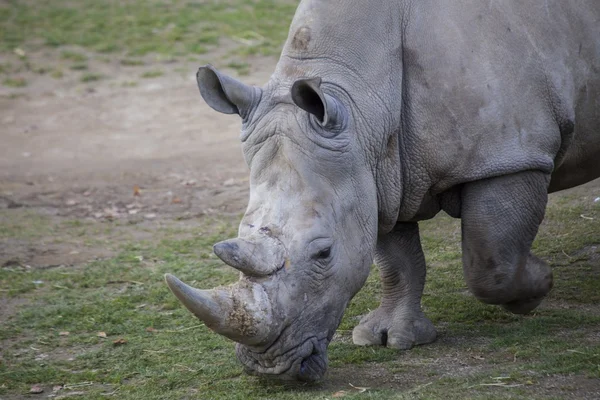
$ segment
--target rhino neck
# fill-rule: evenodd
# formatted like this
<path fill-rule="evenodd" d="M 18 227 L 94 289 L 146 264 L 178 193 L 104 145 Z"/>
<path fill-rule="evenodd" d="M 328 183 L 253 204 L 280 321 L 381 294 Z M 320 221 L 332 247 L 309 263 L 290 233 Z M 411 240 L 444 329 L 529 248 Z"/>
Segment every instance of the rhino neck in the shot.
<path fill-rule="evenodd" d="M 271 81 L 274 87 L 289 86 L 299 78 L 320 77 L 330 92 L 345 99 L 351 115 L 355 117 L 354 124 L 358 139 L 366 149 L 376 149 L 377 153 L 366 155 L 375 179 L 378 192 L 380 229 L 383 233 L 395 225 L 402 199 L 403 171 L 400 165 L 399 153 L 402 145 L 403 64 L 404 53 L 403 46 L 404 23 L 408 18 L 408 1 L 381 0 L 376 3 L 359 0 L 305 0 L 300 3 L 294 18 L 281 56 Z"/>

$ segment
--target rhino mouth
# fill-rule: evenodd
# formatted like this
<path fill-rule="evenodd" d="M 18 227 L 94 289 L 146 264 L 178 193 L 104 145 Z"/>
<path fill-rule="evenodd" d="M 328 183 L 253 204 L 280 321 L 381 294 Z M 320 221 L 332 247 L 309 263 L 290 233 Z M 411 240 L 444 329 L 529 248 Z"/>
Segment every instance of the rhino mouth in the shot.
<path fill-rule="evenodd" d="M 239 360 L 244 366 L 247 373 L 264 377 L 285 380 L 297 380 L 307 382 L 314 382 L 320 380 L 324 375 L 327 369 L 328 362 L 327 353 L 327 347 L 330 340 L 326 337 L 319 339 L 315 335 L 305 340 L 300 344 L 281 353 L 277 346 L 279 339 L 264 352 L 256 352 L 246 346 L 239 344 L 236 347 L 236 353 Z"/>

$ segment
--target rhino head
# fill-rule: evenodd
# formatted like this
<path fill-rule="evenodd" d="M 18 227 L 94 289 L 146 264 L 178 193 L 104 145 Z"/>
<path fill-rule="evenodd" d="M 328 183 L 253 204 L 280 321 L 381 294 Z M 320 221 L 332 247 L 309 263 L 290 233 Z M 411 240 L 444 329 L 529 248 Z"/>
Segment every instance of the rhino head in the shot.
<path fill-rule="evenodd" d="M 250 373 L 309 381 L 321 380 L 327 368 L 327 348 L 350 300 L 362 287 L 369 273 L 378 232 L 392 229 L 398 214 L 400 181 L 397 174 L 386 171 L 388 164 L 398 166 L 397 135 L 383 136 L 383 128 L 374 123 L 367 125 L 363 117 L 353 111 L 354 104 L 348 93 L 338 85 L 324 82 L 318 77 L 284 79 L 272 78 L 263 89 L 246 85 L 219 72 L 209 65 L 198 70 L 197 79 L 202 98 L 216 111 L 242 116 L 242 151 L 250 170 L 250 197 L 248 207 L 239 227 L 238 237 L 215 244 L 213 252 L 227 264 L 241 272 L 239 282 L 229 287 L 203 290 L 190 287 L 171 275 L 166 276 L 167 285 L 183 304 L 212 330 L 236 342 L 236 355 Z M 391 188 L 382 196 L 382 187 Z"/>

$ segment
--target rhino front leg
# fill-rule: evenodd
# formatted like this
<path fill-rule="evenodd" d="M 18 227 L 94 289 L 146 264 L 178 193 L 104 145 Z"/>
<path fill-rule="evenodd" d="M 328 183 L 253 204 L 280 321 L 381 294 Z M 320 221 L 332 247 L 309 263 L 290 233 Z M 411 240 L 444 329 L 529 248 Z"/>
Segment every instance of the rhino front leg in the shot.
<path fill-rule="evenodd" d="M 420 242 L 418 227 L 417 223 L 401 223 L 396 225 L 391 232 L 378 238 L 375 260 L 380 270 L 380 276 L 382 281 L 383 293 L 381 304 L 377 309 L 364 316 L 353 332 L 353 342 L 358 345 L 385 345 L 389 347 L 401 349 L 408 349 L 416 345 L 429 343 L 435 340 L 436 332 L 431 321 L 424 316 L 420 304 L 425 281 L 426 271 L 425 261 Z"/>
<path fill-rule="evenodd" d="M 512 313 L 524 314 L 536 308 L 552 287 L 552 273 L 547 264 L 530 253 L 531 246 L 544 215 L 547 199 L 548 175 L 538 171 L 527 171 L 521 173 L 493 178 L 466 184 L 463 188 L 461 196 L 462 237 L 464 274 L 471 292 L 480 300 L 486 303 L 502 305 Z"/>

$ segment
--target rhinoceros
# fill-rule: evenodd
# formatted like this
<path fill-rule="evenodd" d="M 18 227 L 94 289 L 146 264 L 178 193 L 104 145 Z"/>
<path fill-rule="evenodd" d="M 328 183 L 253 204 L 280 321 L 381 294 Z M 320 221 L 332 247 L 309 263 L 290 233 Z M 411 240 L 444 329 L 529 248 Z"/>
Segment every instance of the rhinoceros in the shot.
<path fill-rule="evenodd" d="M 374 259 L 379 268 L 382 284 L 381 306 L 364 316 L 353 332 L 353 343 L 405 349 L 436 340 L 436 330 L 420 306 L 426 271 L 417 222 L 434 217 L 441 210 L 461 220 L 464 275 L 468 288 L 477 299 L 522 315 L 534 309 L 550 291 L 553 281 L 550 266 L 529 251 L 545 212 L 548 193 L 575 186 L 600 177 L 600 2 L 596 0 L 565 1 L 303 0 L 299 4 L 274 74 L 263 88 L 247 85 L 207 65 L 200 68 L 196 76 L 202 98 L 213 110 L 242 117 L 242 150 L 250 171 L 250 197 L 237 237 L 213 245 L 216 256 L 241 272 L 239 283 L 206 291 L 190 287 L 172 275 L 166 275 L 167 284 L 180 301 L 212 330 L 237 342 L 236 355 L 248 372 L 304 381 L 321 380 L 327 368 L 327 348 L 350 300 L 364 285 Z"/>

